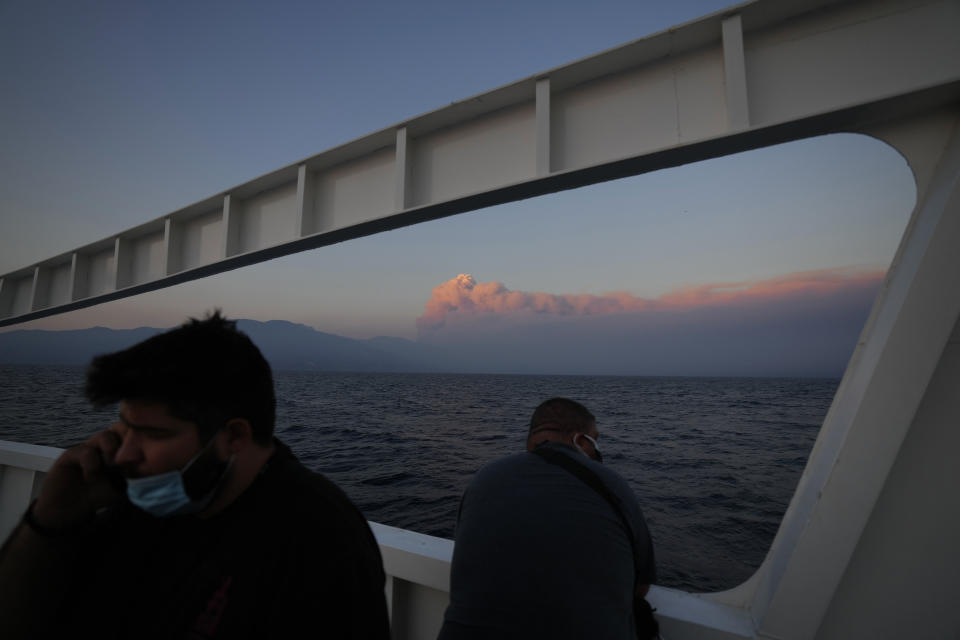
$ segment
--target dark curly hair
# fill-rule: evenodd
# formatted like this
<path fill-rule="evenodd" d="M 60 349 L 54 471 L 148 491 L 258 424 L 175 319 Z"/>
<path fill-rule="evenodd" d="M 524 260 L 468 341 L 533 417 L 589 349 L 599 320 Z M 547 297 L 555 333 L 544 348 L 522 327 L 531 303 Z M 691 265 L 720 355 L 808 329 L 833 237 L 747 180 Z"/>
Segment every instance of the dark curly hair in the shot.
<path fill-rule="evenodd" d="M 191 319 L 181 326 L 152 337 L 122 351 L 95 357 L 89 366 L 86 375 L 85 396 L 97 407 L 125 400 L 165 404 L 171 416 L 195 423 L 202 438 L 210 437 L 231 418 L 244 418 L 250 423 L 254 440 L 261 444 L 269 444 L 274 430 L 276 403 L 271 369 L 264 357 L 247 335 L 237 330 L 235 322 L 225 319 L 218 309 L 202 320 Z"/>

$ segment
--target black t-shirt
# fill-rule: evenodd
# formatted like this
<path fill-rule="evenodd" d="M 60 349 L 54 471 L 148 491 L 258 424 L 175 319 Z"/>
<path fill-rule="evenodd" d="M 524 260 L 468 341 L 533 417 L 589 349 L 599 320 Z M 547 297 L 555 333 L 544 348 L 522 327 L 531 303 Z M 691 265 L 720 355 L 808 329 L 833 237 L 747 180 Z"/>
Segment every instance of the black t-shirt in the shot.
<path fill-rule="evenodd" d="M 305 469 L 286 446 L 276 441 L 276 451 L 254 483 L 224 511 L 209 519 L 190 517 L 155 518 L 129 505 L 102 515 L 75 543 L 77 561 L 67 577 L 75 583 L 61 610 L 54 612 L 63 631 L 105 638 L 254 638 L 308 635 L 336 638 L 389 638 L 389 629 L 384 593 L 384 576 L 379 548 L 363 516 L 339 488 L 323 476 Z"/>

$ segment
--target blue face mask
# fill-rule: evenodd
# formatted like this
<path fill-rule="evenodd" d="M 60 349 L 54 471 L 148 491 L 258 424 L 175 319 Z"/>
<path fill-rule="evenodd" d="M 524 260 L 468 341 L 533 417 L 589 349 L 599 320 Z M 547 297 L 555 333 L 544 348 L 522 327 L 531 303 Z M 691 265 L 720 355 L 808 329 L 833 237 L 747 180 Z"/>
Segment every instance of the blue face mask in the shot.
<path fill-rule="evenodd" d="M 141 478 L 128 478 L 126 492 L 129 499 L 134 505 L 152 515 L 158 517 L 189 514 L 198 512 L 209 504 L 233 463 L 233 457 L 227 462 L 215 483 L 203 496 L 193 500 L 188 494 L 185 487 L 183 474 L 199 459 L 214 440 L 212 439 L 181 469 Z"/>

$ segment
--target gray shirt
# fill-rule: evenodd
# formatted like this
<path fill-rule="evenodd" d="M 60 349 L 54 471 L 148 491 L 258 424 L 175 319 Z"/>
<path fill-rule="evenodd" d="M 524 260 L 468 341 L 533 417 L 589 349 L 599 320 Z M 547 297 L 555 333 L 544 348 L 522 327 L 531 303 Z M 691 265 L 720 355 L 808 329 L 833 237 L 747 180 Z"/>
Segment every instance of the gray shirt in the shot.
<path fill-rule="evenodd" d="M 440 637 L 444 639 L 496 637 L 607 638 L 634 639 L 632 597 L 636 579 L 630 541 L 619 518 L 608 502 L 573 474 L 530 453 L 520 453 L 490 463 L 476 474 L 461 501 L 451 573 L 451 600 Z M 593 470 L 621 502 L 630 521 L 641 560 L 639 582 L 646 585 L 656 581 L 652 542 L 635 496 L 621 476 L 565 444 L 549 443 L 543 445 L 561 451 Z"/>

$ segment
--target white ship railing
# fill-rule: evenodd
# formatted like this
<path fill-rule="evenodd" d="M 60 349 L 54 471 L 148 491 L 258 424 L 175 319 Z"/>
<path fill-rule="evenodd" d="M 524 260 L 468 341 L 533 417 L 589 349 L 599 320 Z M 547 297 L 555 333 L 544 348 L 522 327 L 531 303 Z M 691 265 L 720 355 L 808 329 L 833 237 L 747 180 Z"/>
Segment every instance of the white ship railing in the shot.
<path fill-rule="evenodd" d="M 432 640 L 437 636 L 449 598 L 449 574 L 454 541 L 372 522 L 371 526 L 379 544 L 387 577 L 386 592 L 393 638 L 397 640 Z M 672 640 L 687 638 L 731 639 L 753 637 L 753 628 L 745 610 L 707 600 L 697 595 L 654 586 L 648 598 L 656 608 L 666 637 Z M 38 494 L 45 474 L 63 450 L 58 448 L 0 440 L 0 540 L 5 540 L 16 525 L 32 498 Z"/>

